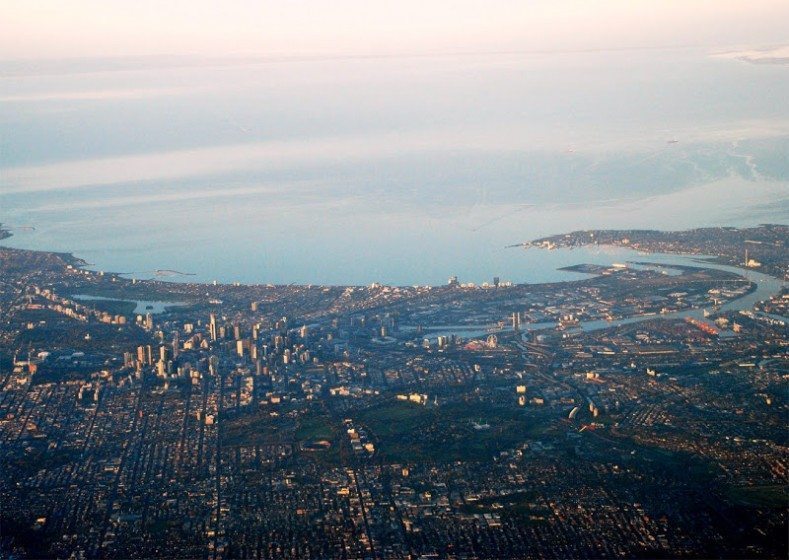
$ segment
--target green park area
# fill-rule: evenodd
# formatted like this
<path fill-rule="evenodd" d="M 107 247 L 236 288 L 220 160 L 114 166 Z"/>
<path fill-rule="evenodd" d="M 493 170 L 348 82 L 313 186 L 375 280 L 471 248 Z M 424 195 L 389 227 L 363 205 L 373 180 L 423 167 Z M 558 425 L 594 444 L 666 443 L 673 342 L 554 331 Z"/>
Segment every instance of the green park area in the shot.
<path fill-rule="evenodd" d="M 436 406 L 394 400 L 384 404 L 363 410 L 354 415 L 354 419 L 369 430 L 371 438 L 375 441 L 378 452 L 385 460 L 400 462 L 430 461 L 439 463 L 457 461 L 478 461 L 489 460 L 497 454 L 543 436 L 550 427 L 550 421 L 546 418 L 531 414 L 523 409 L 503 406 L 485 402 L 459 402 Z"/>

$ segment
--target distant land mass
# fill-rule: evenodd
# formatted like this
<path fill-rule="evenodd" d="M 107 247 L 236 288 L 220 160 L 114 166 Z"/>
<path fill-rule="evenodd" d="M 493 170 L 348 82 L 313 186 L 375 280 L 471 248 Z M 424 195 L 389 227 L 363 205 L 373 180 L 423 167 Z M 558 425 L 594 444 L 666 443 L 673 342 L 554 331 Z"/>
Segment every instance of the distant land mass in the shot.
<path fill-rule="evenodd" d="M 731 58 L 753 64 L 766 64 L 789 65 L 789 45 L 770 47 L 760 49 L 756 49 L 724 52 L 713 55 L 721 58 Z"/>
<path fill-rule="evenodd" d="M 728 265 L 752 267 L 782 279 L 789 275 L 789 249 L 786 244 L 789 237 L 789 226 L 776 224 L 766 224 L 757 227 L 747 228 L 724 227 L 696 229 L 672 232 L 652 230 L 586 230 L 540 238 L 523 245 L 551 248 L 603 245 L 625 247 L 641 251 L 667 253 L 685 253 L 714 256 L 717 261 Z"/>

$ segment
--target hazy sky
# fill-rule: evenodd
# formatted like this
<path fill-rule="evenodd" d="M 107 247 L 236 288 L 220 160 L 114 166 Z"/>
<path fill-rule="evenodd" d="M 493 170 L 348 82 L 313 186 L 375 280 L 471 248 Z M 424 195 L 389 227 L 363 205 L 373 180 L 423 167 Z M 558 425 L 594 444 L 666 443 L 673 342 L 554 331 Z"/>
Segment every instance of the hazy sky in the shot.
<path fill-rule="evenodd" d="M 166 54 L 228 55 L 233 54 L 294 54 L 385 53 L 519 49 L 576 49 L 679 45 L 723 46 L 770 45 L 788 40 L 789 2 L 781 0 L 435 0 L 157 0 L 1 0 L 0 5 L 0 55 L 1 59 Z"/>

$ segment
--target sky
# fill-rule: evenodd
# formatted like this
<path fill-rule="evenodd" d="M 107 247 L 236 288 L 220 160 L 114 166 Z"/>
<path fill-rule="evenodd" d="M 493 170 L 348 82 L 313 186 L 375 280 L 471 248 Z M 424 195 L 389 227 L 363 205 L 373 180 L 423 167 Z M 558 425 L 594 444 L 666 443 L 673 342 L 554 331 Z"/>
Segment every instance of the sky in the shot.
<path fill-rule="evenodd" d="M 786 42 L 786 23 L 789 19 L 789 2 L 783 0 L 397 0 L 226 0 L 0 0 L 0 59 L 12 59 L 152 55 L 199 55 L 203 56 L 278 55 L 395 54 L 429 52 L 598 49 L 679 46 L 711 47 L 769 45 Z"/>

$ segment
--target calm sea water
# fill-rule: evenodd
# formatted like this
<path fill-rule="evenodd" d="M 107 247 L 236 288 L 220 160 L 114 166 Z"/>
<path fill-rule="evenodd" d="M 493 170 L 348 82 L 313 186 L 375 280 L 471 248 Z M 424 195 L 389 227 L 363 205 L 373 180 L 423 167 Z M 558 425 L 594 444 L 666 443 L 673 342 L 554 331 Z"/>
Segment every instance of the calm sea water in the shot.
<path fill-rule="evenodd" d="M 166 59 L 63 61 L 43 65 L 0 63 L 0 222 L 20 228 L 6 244 L 19 247 L 73 252 L 98 268 L 150 277 L 157 268 L 195 274 L 171 279 L 287 283 L 444 283 L 450 274 L 475 283 L 499 277 L 519 282 L 567 279 L 556 267 L 580 262 L 615 262 L 621 255 L 586 251 L 537 252 L 503 248 L 526 239 L 583 228 L 682 228 L 713 225 L 748 225 L 789 220 L 789 67 L 716 58 L 699 49 L 559 54 L 512 54 L 290 61 Z"/>

